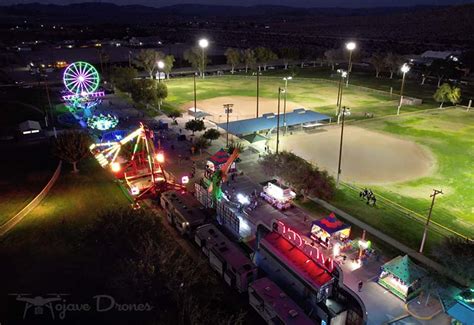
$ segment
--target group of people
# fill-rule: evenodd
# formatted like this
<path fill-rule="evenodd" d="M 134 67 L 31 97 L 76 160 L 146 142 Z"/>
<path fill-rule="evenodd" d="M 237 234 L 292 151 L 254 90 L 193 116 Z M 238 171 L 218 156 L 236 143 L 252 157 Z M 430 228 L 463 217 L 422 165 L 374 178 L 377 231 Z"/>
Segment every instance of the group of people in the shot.
<path fill-rule="evenodd" d="M 366 204 L 368 205 L 375 206 L 377 201 L 376 197 L 372 191 L 373 190 L 365 188 L 364 190 L 359 193 L 360 198 L 362 198 L 366 200 Z"/>

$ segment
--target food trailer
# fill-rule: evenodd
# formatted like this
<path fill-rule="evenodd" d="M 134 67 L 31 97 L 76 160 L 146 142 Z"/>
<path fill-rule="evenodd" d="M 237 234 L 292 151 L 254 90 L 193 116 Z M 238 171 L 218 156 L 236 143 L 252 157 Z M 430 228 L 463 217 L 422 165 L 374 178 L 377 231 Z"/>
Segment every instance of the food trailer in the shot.
<path fill-rule="evenodd" d="M 260 194 L 261 197 L 277 209 L 282 210 L 290 208 L 292 205 L 292 201 L 296 195 L 290 188 L 280 183 L 276 180 L 272 180 L 267 183 L 267 185 L 263 187 L 263 191 Z"/>

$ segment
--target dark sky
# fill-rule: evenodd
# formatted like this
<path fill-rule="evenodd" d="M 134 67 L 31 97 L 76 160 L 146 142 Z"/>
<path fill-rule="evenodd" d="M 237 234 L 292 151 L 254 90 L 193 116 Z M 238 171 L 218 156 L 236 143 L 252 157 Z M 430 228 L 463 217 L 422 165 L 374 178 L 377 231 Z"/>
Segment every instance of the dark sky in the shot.
<path fill-rule="evenodd" d="M 109 0 L 105 1 L 95 0 L 0 0 L 0 4 L 5 5 L 19 3 L 27 3 L 36 2 L 45 3 L 64 4 L 86 2 L 110 2 L 118 4 L 139 4 L 157 7 L 177 4 L 194 3 L 201 4 L 224 5 L 251 5 L 268 4 L 301 7 L 345 7 L 352 8 L 375 7 L 391 7 L 402 6 L 425 5 L 444 5 L 468 3 L 474 2 L 474 0 Z"/>

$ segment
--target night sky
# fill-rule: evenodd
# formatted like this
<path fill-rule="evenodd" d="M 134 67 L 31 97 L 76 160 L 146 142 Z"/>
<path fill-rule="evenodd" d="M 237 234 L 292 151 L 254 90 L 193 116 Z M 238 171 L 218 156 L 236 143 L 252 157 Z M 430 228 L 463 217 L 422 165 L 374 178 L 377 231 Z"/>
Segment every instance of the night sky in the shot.
<path fill-rule="evenodd" d="M 237 5 L 244 6 L 268 4 L 301 7 L 344 7 L 351 8 L 374 7 L 391 7 L 402 6 L 425 5 L 445 5 L 469 3 L 473 3 L 473 0 L 111 0 L 105 1 L 95 0 L 33 0 L 0 0 L 0 4 L 5 5 L 21 3 L 29 3 L 33 2 L 46 3 L 63 4 L 87 2 L 110 2 L 123 5 L 128 4 L 138 4 L 157 7 L 178 4 L 192 3 L 197 4 L 222 5 Z"/>

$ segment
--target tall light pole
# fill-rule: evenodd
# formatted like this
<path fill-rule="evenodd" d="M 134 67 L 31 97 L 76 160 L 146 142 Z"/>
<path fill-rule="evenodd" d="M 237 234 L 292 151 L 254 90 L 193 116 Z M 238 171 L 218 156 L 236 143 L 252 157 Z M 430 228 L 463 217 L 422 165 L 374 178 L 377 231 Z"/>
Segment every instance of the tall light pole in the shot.
<path fill-rule="evenodd" d="M 342 86 L 344 78 L 348 77 L 347 76 L 347 71 L 346 71 L 342 69 L 338 69 L 337 72 L 340 73 L 340 78 L 338 88 L 338 94 L 337 101 L 336 114 L 338 118 L 338 125 L 339 123 L 339 119 L 342 101 L 342 96 L 343 88 Z"/>
<path fill-rule="evenodd" d="M 419 253 L 422 253 L 427 235 L 427 233 L 431 217 L 432 213 L 432 211 L 435 201 L 436 195 L 441 194 L 443 194 L 442 190 L 438 190 L 434 189 L 433 192 L 434 193 L 429 196 L 432 197 L 432 201 L 429 212 L 427 220 L 425 226 L 423 234 L 422 241 L 420 246 Z"/>
<path fill-rule="evenodd" d="M 284 77 L 283 79 L 285 82 L 284 103 L 284 110 L 283 125 L 285 129 L 285 133 L 287 132 L 286 121 L 286 112 L 287 94 L 288 90 L 287 89 L 288 85 L 288 81 L 293 79 L 292 78 L 291 76 L 288 77 Z"/>
<path fill-rule="evenodd" d="M 202 52 L 202 78 L 204 78 L 205 74 L 205 49 L 208 47 L 209 43 L 207 39 L 200 39 L 198 43 L 200 48 L 201 48 Z"/>
<path fill-rule="evenodd" d="M 285 89 L 281 87 L 279 87 L 278 90 L 278 102 L 277 121 L 277 134 L 276 147 L 276 151 L 277 155 L 279 151 L 279 138 L 280 120 L 280 103 L 281 93 L 285 93 Z"/>
<path fill-rule="evenodd" d="M 406 63 L 402 65 L 401 69 L 402 75 L 403 73 L 402 80 L 402 81 L 400 93 L 400 101 L 397 110 L 397 114 L 398 116 L 400 114 L 400 110 L 403 102 L 403 96 L 405 80 L 406 73 L 410 71 L 410 66 Z"/>
<path fill-rule="evenodd" d="M 226 129 L 226 145 L 227 149 L 229 145 L 229 114 L 232 113 L 233 109 L 232 111 L 233 104 L 223 104 L 224 110 L 227 116 Z"/>
<path fill-rule="evenodd" d="M 194 106 L 195 120 L 197 117 L 197 102 L 196 85 L 196 76 L 197 72 L 196 71 L 193 75 L 193 79 L 194 93 Z"/>
<path fill-rule="evenodd" d="M 158 73 L 158 79 L 160 83 L 161 81 L 161 72 L 162 70 L 165 66 L 164 62 L 160 60 L 161 61 L 157 61 Z"/>
<path fill-rule="evenodd" d="M 256 116 L 258 119 L 259 115 L 259 81 L 260 69 L 258 69 L 257 72 L 257 77 L 256 94 Z"/>
<path fill-rule="evenodd" d="M 338 162 L 338 166 L 336 182 L 336 188 L 340 187 L 339 186 L 341 170 L 342 153 L 343 143 L 344 124 L 345 118 L 344 118 L 346 111 L 348 111 L 351 109 L 344 106 L 341 111 L 342 117 L 341 133 L 340 140 L 339 157 Z"/>
<path fill-rule="evenodd" d="M 346 87 L 348 86 L 349 82 L 349 75 L 352 71 L 352 53 L 353 51 L 356 47 L 356 43 L 351 41 L 351 42 L 346 43 L 346 48 L 349 52 L 349 54 L 348 71 L 346 82 Z"/>

